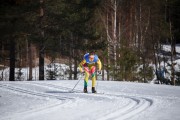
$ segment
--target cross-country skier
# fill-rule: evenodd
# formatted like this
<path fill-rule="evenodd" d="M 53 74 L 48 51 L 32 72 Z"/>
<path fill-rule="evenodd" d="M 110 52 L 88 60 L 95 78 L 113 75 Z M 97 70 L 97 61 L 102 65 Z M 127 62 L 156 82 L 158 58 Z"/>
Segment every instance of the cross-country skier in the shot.
<path fill-rule="evenodd" d="M 94 51 L 92 51 L 90 52 L 85 54 L 83 59 L 80 63 L 79 65 L 80 71 L 81 72 L 85 72 L 84 85 L 84 93 L 87 93 L 88 92 L 87 89 L 89 76 L 91 75 L 92 79 L 92 93 L 96 93 L 95 87 L 96 83 L 96 63 L 98 67 L 97 73 L 98 72 L 100 75 L 101 73 L 101 69 L 102 65 L 100 60 L 97 55 L 96 55 Z"/>

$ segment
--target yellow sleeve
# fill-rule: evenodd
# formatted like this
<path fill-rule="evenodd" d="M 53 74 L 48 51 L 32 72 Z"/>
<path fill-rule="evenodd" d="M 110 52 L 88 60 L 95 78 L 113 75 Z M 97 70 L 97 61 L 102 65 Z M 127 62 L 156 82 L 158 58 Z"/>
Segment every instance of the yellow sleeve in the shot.
<path fill-rule="evenodd" d="M 80 72 L 82 72 L 83 66 L 86 62 L 85 58 L 84 60 L 80 62 L 79 66 Z"/>
<path fill-rule="evenodd" d="M 97 63 L 98 67 L 98 70 L 101 70 L 102 66 L 102 64 L 100 60 L 101 59 L 98 59 Z"/>

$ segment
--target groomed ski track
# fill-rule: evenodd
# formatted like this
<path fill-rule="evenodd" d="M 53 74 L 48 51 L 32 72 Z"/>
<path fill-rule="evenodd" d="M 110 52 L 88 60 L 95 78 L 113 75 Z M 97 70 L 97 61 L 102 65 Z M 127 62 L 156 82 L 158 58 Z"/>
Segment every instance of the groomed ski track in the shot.
<path fill-rule="evenodd" d="M 0 83 L 0 90 L 11 92 L 12 94 L 16 94 L 23 97 L 28 97 L 31 99 L 39 99 L 42 103 L 44 99 L 48 103 L 45 105 L 40 104 L 30 109 L 28 108 L 24 110 L 15 111 L 9 116 L 3 116 L 0 120 L 44 120 L 48 118 L 51 120 L 79 120 L 83 118 L 87 120 L 112 120 L 139 119 L 143 116 L 147 116 L 147 112 L 152 112 L 157 105 L 160 105 L 160 109 L 163 105 L 161 104 L 167 104 L 170 98 L 165 98 L 168 100 L 164 101 L 159 96 L 155 96 L 147 95 L 124 93 L 122 89 L 119 92 L 118 89 L 119 88 L 113 89 L 109 85 L 99 83 L 97 87 L 98 92 L 104 94 L 88 94 L 82 93 L 83 81 L 80 82 L 74 90 L 74 92 L 69 92 L 73 87 L 77 81 L 75 80 L 70 81 L 65 81 L 34 81 L 12 82 L 4 82 Z M 89 93 L 90 89 L 91 84 L 89 84 Z M 91 81 L 88 82 L 91 83 Z M 113 86 L 116 87 L 118 86 Z"/>

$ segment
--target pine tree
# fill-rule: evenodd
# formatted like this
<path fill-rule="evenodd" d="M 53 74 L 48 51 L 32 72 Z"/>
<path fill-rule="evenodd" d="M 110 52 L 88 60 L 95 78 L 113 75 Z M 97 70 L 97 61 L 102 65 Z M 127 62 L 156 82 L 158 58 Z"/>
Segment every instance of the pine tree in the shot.
<path fill-rule="evenodd" d="M 10 60 L 9 58 L 10 64 L 10 75 L 9 80 L 10 80 L 14 81 L 15 79 L 14 75 L 15 71 L 16 53 L 16 47 L 19 43 L 16 41 L 19 40 L 24 41 L 25 43 L 24 39 L 20 39 L 23 38 L 28 34 L 29 34 L 30 30 L 31 30 L 30 25 L 27 18 L 31 12 L 32 9 L 31 6 L 34 1 L 18 0 L 2 0 L 0 6 L 0 12 L 1 16 L 0 29 L 1 40 L 6 41 L 9 45 L 8 49 L 9 49 L 10 53 L 9 51 Z"/>

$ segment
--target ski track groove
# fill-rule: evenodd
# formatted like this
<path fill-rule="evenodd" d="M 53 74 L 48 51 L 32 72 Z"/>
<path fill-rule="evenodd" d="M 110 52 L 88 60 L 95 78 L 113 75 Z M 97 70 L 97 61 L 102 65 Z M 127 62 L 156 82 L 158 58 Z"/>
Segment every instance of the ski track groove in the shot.
<path fill-rule="evenodd" d="M 125 98 L 130 100 L 130 102 L 124 106 L 123 106 L 119 109 L 116 108 L 112 110 L 109 112 L 105 112 L 105 116 L 103 113 L 101 118 L 100 115 L 98 119 L 99 120 L 109 120 L 113 119 L 114 120 L 119 119 L 123 120 L 132 118 L 134 116 L 139 114 L 149 108 L 153 104 L 153 100 L 149 99 L 150 98 L 132 96 L 128 95 L 110 94 L 109 93 L 101 94 L 95 94 L 97 95 L 91 94 L 85 94 L 81 92 L 79 91 L 81 90 L 75 90 L 75 93 L 82 93 L 83 96 L 87 95 L 91 95 L 96 97 L 100 97 L 99 96 L 108 98 L 111 97 L 115 97 L 118 99 Z M 70 100 L 71 100 L 71 104 L 73 103 L 72 100 L 74 101 L 78 98 L 74 97 L 70 98 L 71 97 L 67 97 L 56 95 L 40 92 L 28 90 L 23 88 L 15 87 L 11 85 L 7 84 L 0 84 L 0 87 L 14 91 L 27 94 L 36 96 L 41 97 L 56 99 L 63 101 L 65 102 L 58 103 L 51 105 L 45 107 L 47 108 L 40 108 L 38 109 L 25 111 L 24 113 L 31 113 L 41 110 L 39 111 L 46 109 L 59 106 L 63 104 L 69 104 L 70 101 L 69 102 L 65 100 Z M 56 89 L 63 90 L 61 89 L 67 90 L 71 90 L 71 88 L 57 85 L 55 85 L 47 83 L 41 83 L 29 82 L 25 82 L 28 84 L 38 85 L 38 86 L 54 88 Z"/>
<path fill-rule="evenodd" d="M 37 92 L 30 90 L 29 90 L 22 88 L 12 86 L 8 84 L 3 84 L 5 85 L 1 84 L 0 83 L 0 87 L 8 89 L 14 91 L 27 94 L 30 95 L 41 97 L 47 98 L 51 98 L 61 100 L 73 99 L 75 98 L 66 97 L 62 96 L 58 96 L 46 93 L 41 92 Z"/>
<path fill-rule="evenodd" d="M 0 87 L 3 89 L 11 90 L 11 91 L 25 94 L 30 95 L 32 95 L 38 97 L 52 99 L 56 99 L 61 101 L 57 101 L 56 103 L 52 103 L 46 106 L 42 106 L 42 107 L 35 108 L 21 112 L 17 112 L 18 115 L 19 113 L 18 117 L 22 115 L 25 116 L 29 114 L 33 114 L 33 113 L 46 110 L 57 107 L 62 106 L 67 104 L 71 104 L 75 102 L 73 101 L 76 101 L 76 99 L 68 97 L 65 97 L 48 94 L 46 93 L 29 90 L 23 88 L 15 87 L 11 85 L 9 83 L 7 84 L 0 84 Z M 4 120 L 11 119 L 8 117 L 4 117 L 6 118 L 1 118 Z M 15 114 L 10 117 L 14 116 L 15 119 L 18 116 Z"/>
<path fill-rule="evenodd" d="M 111 112 L 107 114 L 102 117 L 101 117 L 97 120 L 113 120 L 111 119 L 115 120 L 117 119 L 118 120 L 120 119 L 121 120 L 129 119 L 136 115 L 140 114 L 140 113 L 149 108 L 152 104 L 152 100 L 150 100 L 142 98 L 133 98 L 129 97 L 125 96 L 127 97 L 123 96 L 126 98 L 130 99 L 132 101 L 128 103 L 130 104 L 126 104 L 128 105 L 117 110 L 112 112 L 111 110 Z"/>
<path fill-rule="evenodd" d="M 28 84 L 32 84 L 40 86 L 48 87 L 55 88 L 60 90 L 64 89 L 62 90 L 68 90 L 67 93 L 71 91 L 73 89 L 71 88 L 62 86 L 50 84 L 48 83 L 39 83 L 35 82 L 37 83 L 33 82 L 27 82 Z M 76 92 L 81 92 L 83 91 L 77 90 L 73 90 Z M 66 92 L 65 91 L 65 93 L 66 93 Z"/>
<path fill-rule="evenodd" d="M 111 119 L 116 120 L 116 119 L 119 120 L 119 119 L 122 120 L 129 119 L 136 115 L 140 114 L 142 112 L 152 106 L 153 102 L 154 101 L 148 98 L 140 97 L 139 97 L 124 95 L 108 94 L 104 94 L 106 95 L 118 97 L 130 99 L 131 101 L 128 105 L 123 108 L 120 109 L 114 112 L 112 112 L 104 116 L 99 118 L 98 120 L 113 120 Z"/>
<path fill-rule="evenodd" d="M 96 94 L 95 96 L 104 96 L 108 97 L 110 96 L 117 97 L 121 97 L 121 98 L 123 97 L 131 100 L 133 102 L 131 102 L 126 106 L 118 110 L 111 111 L 111 113 L 106 113 L 105 117 L 100 118 L 97 120 L 102 120 L 106 119 L 104 120 L 113 119 L 120 119 L 122 120 L 130 118 L 138 114 L 139 114 L 150 107 L 153 103 L 153 100 L 152 100 L 148 98 L 132 96 L 124 95 L 107 94 L 106 93 L 104 94 Z M 45 83 L 35 83 L 35 84 L 43 86 L 50 87 L 54 88 L 59 89 L 65 88 L 65 90 L 71 89 L 71 88 L 59 86 L 60 85 L 56 85 Z M 87 94 L 81 93 L 84 95 L 92 95 L 94 96 L 93 94 Z M 74 92 L 78 91 L 78 94 L 80 90 L 77 90 Z"/>
<path fill-rule="evenodd" d="M 72 93 L 80 95 L 81 93 L 82 96 L 86 96 L 91 95 L 96 98 L 101 98 L 99 99 L 104 98 L 109 98 L 110 100 L 110 97 L 108 96 L 101 96 L 105 94 L 103 93 L 98 93 L 94 95 L 94 93 L 86 93 L 86 94 L 81 91 L 82 90 L 76 90 L 78 89 L 71 91 L 73 89 L 69 87 L 59 86 L 61 85 L 55 85 L 47 83 L 36 83 L 32 82 L 34 83 L 27 82 L 27 84 L 31 84 L 43 87 L 50 88 L 54 88 L 60 90 L 64 89 L 69 91 L 58 92 L 57 90 L 57 94 L 58 93 L 67 93 L 74 94 Z M 51 91 L 53 92 L 47 92 L 50 93 L 56 93 L 55 91 Z M 75 96 L 74 99 L 77 99 Z"/>

